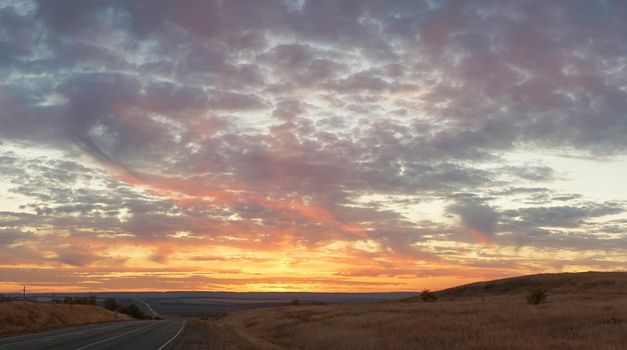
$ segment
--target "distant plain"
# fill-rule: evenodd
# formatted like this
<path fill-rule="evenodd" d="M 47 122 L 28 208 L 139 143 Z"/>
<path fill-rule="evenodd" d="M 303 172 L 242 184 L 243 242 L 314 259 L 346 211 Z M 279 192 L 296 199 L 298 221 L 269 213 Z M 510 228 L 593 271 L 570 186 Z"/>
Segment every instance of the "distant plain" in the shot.
<path fill-rule="evenodd" d="M 254 308 L 274 307 L 286 305 L 296 300 L 303 305 L 364 302 L 402 299 L 416 294 L 412 292 L 368 293 L 313 293 L 285 292 L 206 292 L 176 291 L 172 292 L 94 292 L 100 305 L 105 298 L 116 298 L 120 303 L 127 304 L 134 303 L 148 313 L 147 304 L 156 313 L 162 317 L 179 317 L 188 318 L 213 317 L 239 310 Z M 29 295 L 39 302 L 46 303 L 52 303 L 53 293 L 41 293 Z M 66 296 L 86 296 L 90 293 L 57 293 L 53 296 L 59 300 Z M 15 298 L 20 298 L 20 294 L 8 294 Z"/>

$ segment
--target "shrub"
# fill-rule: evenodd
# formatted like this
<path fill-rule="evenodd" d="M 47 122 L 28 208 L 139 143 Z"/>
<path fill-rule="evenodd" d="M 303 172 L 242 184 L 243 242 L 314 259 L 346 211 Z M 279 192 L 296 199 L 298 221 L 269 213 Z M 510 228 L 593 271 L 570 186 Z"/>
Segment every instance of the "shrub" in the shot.
<path fill-rule="evenodd" d="M 300 300 L 296 298 L 297 299 L 292 299 L 294 300 L 290 301 L 288 305 L 290 305 L 297 306 L 301 304 Z"/>
<path fill-rule="evenodd" d="M 437 300 L 438 298 L 432 291 L 428 289 L 425 289 L 421 292 L 420 296 L 424 303 L 425 302 L 433 302 Z"/>
<path fill-rule="evenodd" d="M 531 290 L 526 297 L 528 303 L 533 305 L 537 305 L 545 302 L 548 296 L 545 290 L 546 289 L 540 288 L 539 287 Z"/>
<path fill-rule="evenodd" d="M 134 304 L 129 304 L 131 305 L 124 306 L 120 306 L 119 311 L 132 317 L 138 319 L 151 319 L 151 317 L 145 314 L 138 306 Z"/>
<path fill-rule="evenodd" d="M 103 306 L 107 309 L 113 311 L 114 311 L 118 310 L 119 306 L 120 306 L 115 298 L 106 298 L 104 301 Z"/>

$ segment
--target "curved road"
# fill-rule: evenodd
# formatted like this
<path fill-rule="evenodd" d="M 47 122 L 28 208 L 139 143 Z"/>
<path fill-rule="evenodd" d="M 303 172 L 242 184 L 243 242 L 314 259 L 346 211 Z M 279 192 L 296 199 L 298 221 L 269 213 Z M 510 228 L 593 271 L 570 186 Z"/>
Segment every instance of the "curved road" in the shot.
<path fill-rule="evenodd" d="M 6 338 L 0 338 L 0 350 L 38 350 L 42 349 L 63 350 L 69 349 L 76 350 L 96 350 L 103 349 L 136 350 L 165 350 L 173 347 L 184 328 L 185 322 L 178 320 L 163 320 L 161 321 L 128 321 L 99 324 L 68 328 L 52 331 Z"/>

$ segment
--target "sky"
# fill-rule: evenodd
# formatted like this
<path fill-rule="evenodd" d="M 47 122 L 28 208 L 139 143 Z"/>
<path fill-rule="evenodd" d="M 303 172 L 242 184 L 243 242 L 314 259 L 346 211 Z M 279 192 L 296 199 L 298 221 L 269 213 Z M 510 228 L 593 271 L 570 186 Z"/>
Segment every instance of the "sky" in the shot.
<path fill-rule="evenodd" d="M 18 291 L 24 283 L 31 291 L 200 290 L 241 291 L 408 291 L 443 288 L 469 282 L 534 273 L 625 270 L 627 262 L 627 1 L 255 0 L 18 1 L 0 0 L 0 292 Z"/>

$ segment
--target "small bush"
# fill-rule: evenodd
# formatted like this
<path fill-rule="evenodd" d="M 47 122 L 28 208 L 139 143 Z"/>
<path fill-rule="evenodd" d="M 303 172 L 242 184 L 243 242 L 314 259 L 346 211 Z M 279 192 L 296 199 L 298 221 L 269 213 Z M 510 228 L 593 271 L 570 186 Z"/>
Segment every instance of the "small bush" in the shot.
<path fill-rule="evenodd" d="M 292 299 L 294 300 L 290 301 L 288 305 L 291 305 L 296 306 L 301 305 L 301 303 L 299 299 Z"/>
<path fill-rule="evenodd" d="M 420 296 L 423 302 L 433 302 L 437 300 L 438 298 L 432 291 L 428 289 L 423 289 L 420 295 Z"/>
<path fill-rule="evenodd" d="M 541 288 L 533 288 L 526 297 L 528 303 L 532 305 L 538 305 L 545 302 L 548 296 L 545 289 Z"/>
<path fill-rule="evenodd" d="M 121 306 L 119 307 L 119 311 L 132 317 L 138 319 L 144 320 L 151 319 L 151 317 L 144 313 L 138 306 L 134 304 L 129 304 L 131 305 Z"/>
<path fill-rule="evenodd" d="M 115 298 L 108 298 L 104 300 L 103 305 L 106 309 L 113 311 L 117 311 L 120 306 Z"/>

